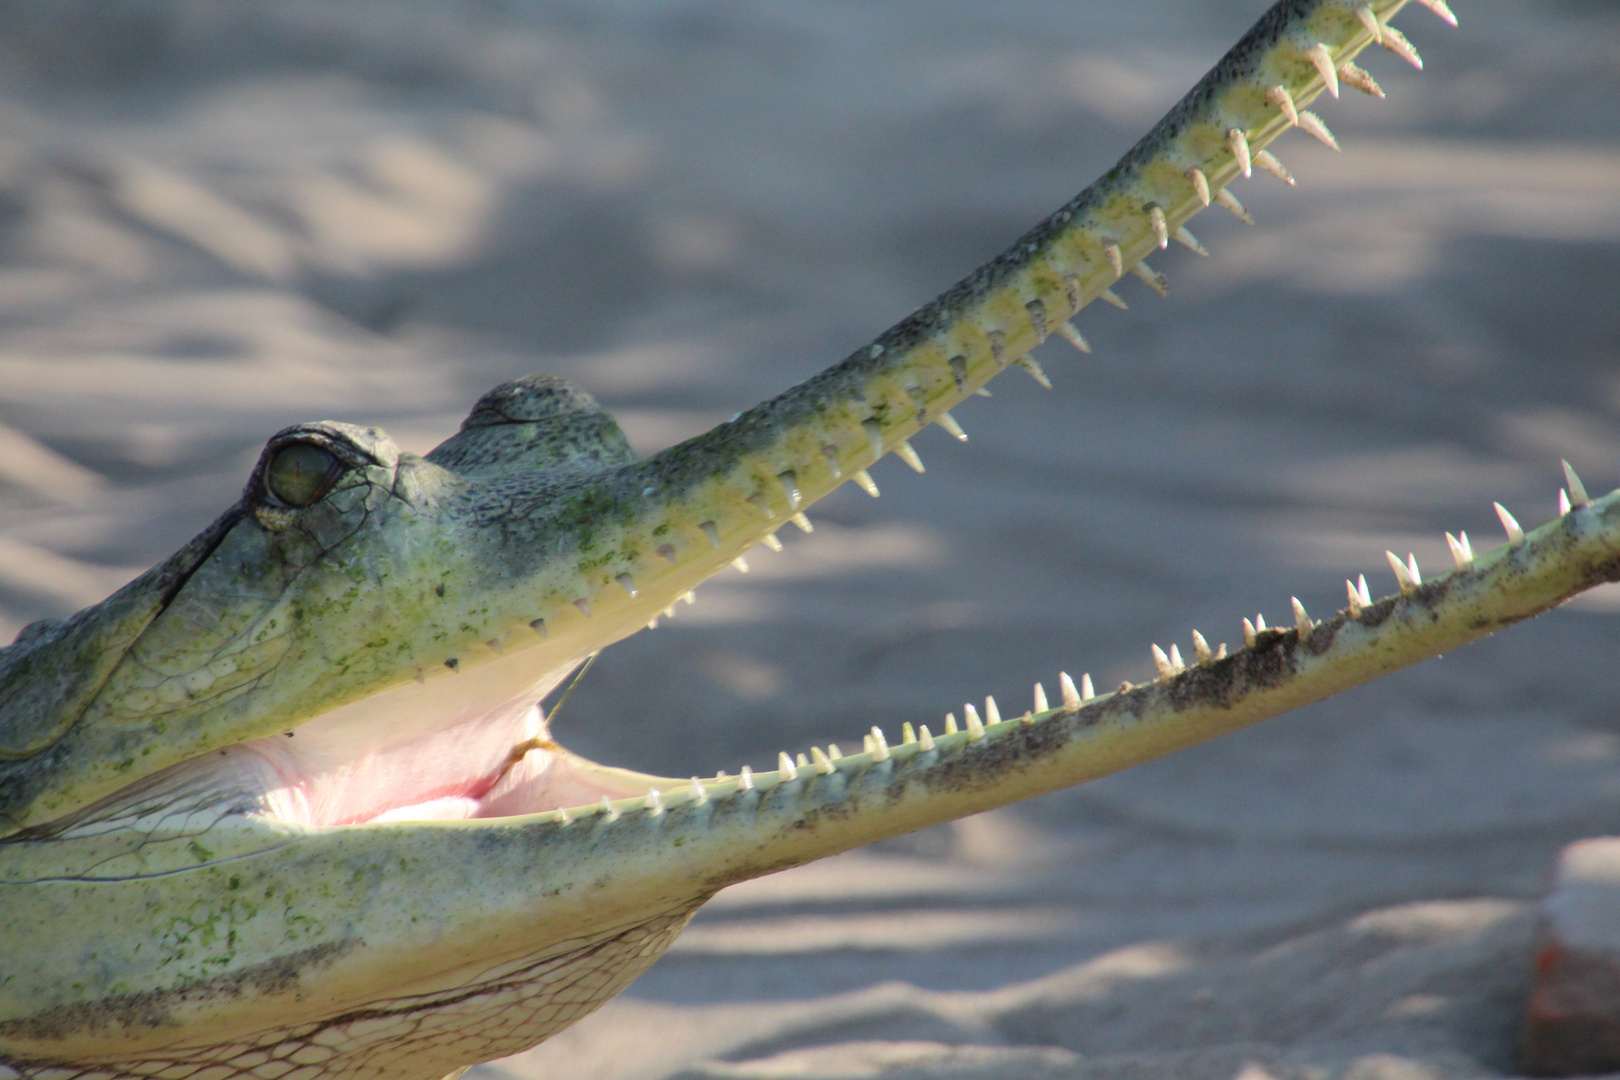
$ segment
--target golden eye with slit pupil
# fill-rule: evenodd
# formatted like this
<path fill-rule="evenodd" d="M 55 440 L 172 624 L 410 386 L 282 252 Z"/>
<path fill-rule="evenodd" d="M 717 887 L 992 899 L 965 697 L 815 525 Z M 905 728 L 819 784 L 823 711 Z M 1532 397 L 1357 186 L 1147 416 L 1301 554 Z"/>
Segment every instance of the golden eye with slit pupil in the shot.
<path fill-rule="evenodd" d="M 296 442 L 282 447 L 275 452 L 265 470 L 265 486 L 271 495 L 286 506 L 300 508 L 312 505 L 327 493 L 341 470 L 340 462 L 326 449 L 312 443 Z"/>

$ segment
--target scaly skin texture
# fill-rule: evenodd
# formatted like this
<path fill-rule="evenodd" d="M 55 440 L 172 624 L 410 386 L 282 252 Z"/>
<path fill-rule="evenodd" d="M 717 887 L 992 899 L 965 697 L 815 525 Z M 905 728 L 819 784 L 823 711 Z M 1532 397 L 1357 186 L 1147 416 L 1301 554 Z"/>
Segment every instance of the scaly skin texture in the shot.
<path fill-rule="evenodd" d="M 1061 706 L 1010 720 L 969 715 L 963 730 L 904 732 L 892 748 L 875 732 L 862 753 L 786 760 L 777 772 L 690 783 L 596 769 L 602 788 L 626 797 L 512 816 L 440 821 L 370 821 L 357 807 L 305 825 L 206 771 L 245 742 L 324 725 L 453 715 L 469 685 L 495 704 L 532 702 L 587 655 L 624 637 L 833 488 L 935 421 L 1097 297 L 1170 238 L 1274 139 L 1324 87 L 1316 46 L 1341 68 L 1378 34 L 1351 5 L 1284 0 L 1121 163 L 998 258 L 840 364 L 704 435 L 640 462 L 589 397 L 549 380 L 522 380 L 486 395 L 458 435 L 423 459 L 400 451 L 379 431 L 329 423 L 302 425 L 273 437 L 240 502 L 185 549 L 102 604 L 61 623 L 30 628 L 0 661 L 0 1076 L 433 1077 L 532 1045 L 609 999 L 657 957 L 697 907 L 724 885 L 1093 778 L 1279 714 L 1531 616 L 1620 573 L 1620 493 L 1590 503 L 1571 478 L 1572 511 L 1450 573 L 1314 623 L 1301 609 L 1288 630 L 1260 630 L 1233 656 L 1165 657 L 1156 683 L 1101 696 L 1065 685 Z M 275 464 L 289 447 L 314 447 L 333 463 L 329 482 L 307 506 L 276 497 Z M 1402 4 L 1371 5 L 1385 22 Z"/>

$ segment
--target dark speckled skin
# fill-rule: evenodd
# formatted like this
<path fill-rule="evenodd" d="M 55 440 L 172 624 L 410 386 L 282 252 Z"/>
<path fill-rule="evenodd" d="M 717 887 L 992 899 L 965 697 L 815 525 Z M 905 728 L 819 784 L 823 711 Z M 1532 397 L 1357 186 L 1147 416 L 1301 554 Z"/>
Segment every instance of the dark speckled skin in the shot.
<path fill-rule="evenodd" d="M 741 777 L 667 785 L 632 798 L 503 818 L 307 827 L 230 801 L 207 784 L 213 752 L 342 713 L 385 726 L 400 701 L 418 718 L 471 687 L 526 706 L 543 680 L 638 629 L 679 596 L 991 379 L 1158 247 L 1239 172 L 1234 131 L 1257 150 L 1290 126 L 1274 88 L 1301 109 L 1324 88 L 1306 50 L 1321 42 L 1343 64 L 1373 40 L 1352 6 L 1327 0 L 1283 0 L 1113 169 L 997 258 L 839 364 L 703 435 L 638 462 L 612 419 L 584 392 L 542 375 L 502 385 L 481 399 L 458 433 L 425 458 L 401 452 L 378 430 L 330 422 L 297 425 L 272 437 L 240 500 L 191 545 L 102 604 L 63 621 L 32 627 L 0 655 L 0 1080 L 124 1076 L 427 1079 L 535 1044 L 607 1000 L 659 955 L 696 907 L 724 885 L 1084 781 L 1249 725 L 1506 626 L 1620 574 L 1620 493 L 1587 505 L 1406 594 L 1257 636 L 1244 650 L 1177 670 L 1167 662 L 1154 684 L 964 730 Z M 309 461 L 334 461 L 329 488 L 304 507 L 282 504 L 265 469 L 292 442 Z M 1373 3 L 1385 20 L 1404 0 Z"/>

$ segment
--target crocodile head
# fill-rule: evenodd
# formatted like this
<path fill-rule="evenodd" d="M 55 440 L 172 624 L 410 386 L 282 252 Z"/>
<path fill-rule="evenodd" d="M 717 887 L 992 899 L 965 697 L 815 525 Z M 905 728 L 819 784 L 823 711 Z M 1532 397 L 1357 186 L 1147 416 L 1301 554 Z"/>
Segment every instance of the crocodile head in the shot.
<path fill-rule="evenodd" d="M 536 703 L 591 654 L 641 628 L 725 566 L 849 479 L 877 494 L 866 468 L 891 451 L 920 468 L 906 438 L 930 423 L 963 437 L 948 409 L 1015 362 L 1055 331 L 1084 346 L 1067 320 L 1130 271 L 1161 288 L 1142 258 L 1174 238 L 1197 247 L 1183 223 L 1212 202 L 1243 213 L 1224 187 L 1255 164 L 1281 169 L 1262 148 L 1293 125 L 1332 140 L 1305 104 L 1338 84 L 1373 85 L 1351 59 L 1373 41 L 1410 51 L 1388 20 L 1405 1 L 1283 0 L 1118 166 L 985 267 L 836 366 L 692 440 L 638 461 L 611 418 L 583 392 L 544 376 L 515 381 L 484 395 L 458 433 L 423 458 L 401 451 L 379 430 L 323 421 L 284 429 L 269 441 L 238 502 L 181 551 L 94 608 L 28 629 L 0 655 L 0 1078 L 82 1075 L 432 1078 L 536 1043 L 607 1000 L 656 959 L 698 905 L 727 884 L 1101 775 L 1269 717 L 1531 615 L 1617 572 L 1618 496 L 1591 503 L 1570 476 L 1571 512 L 1478 558 L 1459 545 L 1457 570 L 1425 583 L 1403 566 L 1401 594 L 1378 601 L 1353 588 L 1346 611 L 1279 630 L 1252 627 L 1242 650 L 1159 654 L 1159 679 L 1103 696 L 1062 676 L 1059 706 L 1003 719 L 991 704 L 889 742 L 876 728 L 854 754 L 829 747 L 781 757 L 775 771 L 700 779 L 661 778 L 590 762 L 552 741 Z"/>

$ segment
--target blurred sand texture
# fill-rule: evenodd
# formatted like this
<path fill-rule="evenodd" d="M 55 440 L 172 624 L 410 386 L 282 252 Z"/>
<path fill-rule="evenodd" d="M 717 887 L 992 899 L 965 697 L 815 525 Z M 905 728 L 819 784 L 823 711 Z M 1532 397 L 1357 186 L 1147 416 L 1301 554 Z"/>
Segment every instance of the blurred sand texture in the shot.
<path fill-rule="evenodd" d="M 91 602 L 181 544 L 235 498 L 263 439 L 290 422 L 326 418 L 378 424 L 418 452 L 446 437 L 482 390 L 529 370 L 574 377 L 616 412 L 643 452 L 688 436 L 838 359 L 991 255 L 1105 169 L 1260 14 L 1262 0 L 996 0 L 352 0 L 18 0 L 0 5 L 0 635 Z M 1343 155 L 1291 134 L 1276 147 L 1298 188 L 1261 176 L 1237 185 L 1256 229 L 1213 210 L 1193 225 L 1215 257 L 1164 252 L 1169 302 L 1127 280 L 1128 313 L 1097 305 L 1080 318 L 1095 355 L 1042 348 L 1054 392 L 1012 372 L 957 413 L 972 441 L 921 435 L 926 477 L 886 460 L 876 503 L 847 485 L 813 512 L 818 530 L 711 583 L 677 620 L 607 651 L 560 718 L 560 738 L 586 755 L 671 775 L 772 766 L 777 752 L 938 718 L 988 693 L 1022 710 L 1034 680 L 1090 670 L 1100 687 L 1151 677 L 1150 642 L 1239 641 L 1241 615 L 1287 621 L 1291 593 L 1318 615 L 1343 605 L 1343 578 L 1366 571 L 1376 594 L 1393 590 L 1384 549 L 1446 566 L 1445 528 L 1498 544 L 1493 498 L 1531 525 L 1552 515 L 1564 456 L 1600 491 L 1620 477 L 1620 11 L 1606 0 L 1456 0 L 1458 31 L 1414 5 L 1399 20 L 1429 65 L 1421 76 L 1383 52 L 1364 61 L 1390 95 L 1322 103 Z M 1540 889 L 1562 843 L 1620 829 L 1619 597 L 1603 591 L 1493 640 L 1266 726 L 1105 781 L 728 890 L 632 991 L 546 1046 L 475 1070 L 474 1080 L 1094 1078 L 1098 1080 L 1412 1080 L 1511 1075 Z"/>

